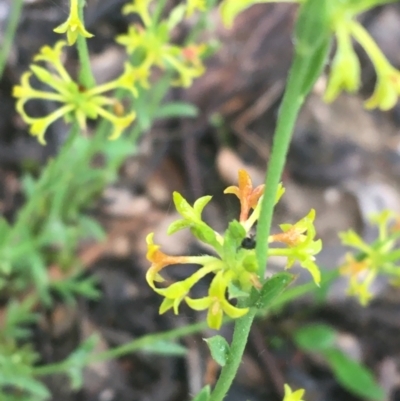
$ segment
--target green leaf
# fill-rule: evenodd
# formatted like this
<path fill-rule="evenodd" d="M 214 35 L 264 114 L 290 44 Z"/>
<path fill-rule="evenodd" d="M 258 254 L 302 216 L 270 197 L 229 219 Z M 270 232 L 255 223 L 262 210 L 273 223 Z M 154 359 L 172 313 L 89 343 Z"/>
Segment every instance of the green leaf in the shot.
<path fill-rule="evenodd" d="M 207 344 L 210 350 L 212 358 L 221 366 L 225 366 L 225 365 L 230 354 L 230 349 L 229 345 L 225 339 L 225 338 L 219 335 L 216 335 L 212 337 L 204 340 Z"/>
<path fill-rule="evenodd" d="M 183 102 L 177 102 L 172 102 L 161 105 L 154 117 L 159 119 L 166 118 L 189 117 L 194 118 L 198 116 L 198 111 L 197 107 L 191 104 Z"/>
<path fill-rule="evenodd" d="M 215 231 L 205 223 L 201 223 L 203 224 L 197 224 L 191 227 L 191 231 L 194 236 L 201 241 L 212 246 L 213 246 L 218 252 L 221 247 L 217 240 Z"/>
<path fill-rule="evenodd" d="M 174 191 L 173 195 L 173 199 L 176 209 L 181 216 L 190 221 L 196 221 L 197 217 L 195 212 L 193 208 L 179 192 Z"/>
<path fill-rule="evenodd" d="M 79 223 L 80 227 L 88 237 L 92 238 L 98 241 L 103 241 L 106 237 L 105 231 L 98 221 L 92 218 L 87 216 L 81 215 L 79 218 Z"/>
<path fill-rule="evenodd" d="M 170 31 L 183 20 L 185 14 L 186 8 L 185 4 L 181 4 L 173 8 L 169 15 L 167 23 L 168 27 L 169 32 Z"/>
<path fill-rule="evenodd" d="M 213 196 L 204 196 L 202 197 L 201 197 L 194 202 L 193 209 L 196 215 L 199 219 L 201 219 L 201 215 L 203 210 L 207 204 L 211 201 L 212 197 Z"/>
<path fill-rule="evenodd" d="M 384 399 L 384 392 L 377 382 L 368 368 L 351 359 L 339 350 L 335 349 L 324 350 L 323 354 L 332 369 L 335 376 L 339 383 L 350 392 L 362 398 L 375 401 L 379 401 Z"/>
<path fill-rule="evenodd" d="M 2 246 L 11 231 L 11 227 L 10 226 L 6 220 L 0 216 L 0 247 Z"/>
<path fill-rule="evenodd" d="M 331 327 L 327 325 L 323 324 L 311 324 L 297 330 L 294 334 L 294 339 L 297 345 L 302 349 L 308 351 L 320 351 L 325 350 L 334 346 L 337 335 L 337 332 Z"/>
<path fill-rule="evenodd" d="M 185 356 L 187 353 L 187 348 L 182 345 L 172 341 L 161 340 L 144 346 L 140 348 L 140 350 L 147 353 L 152 354 L 167 356 Z"/>
<path fill-rule="evenodd" d="M 191 226 L 191 224 L 189 221 L 182 219 L 172 222 L 167 230 L 167 234 L 170 235 L 175 233 L 183 229 L 187 228 Z"/>
<path fill-rule="evenodd" d="M 36 188 L 36 181 L 32 176 L 31 174 L 26 174 L 22 177 L 21 182 L 23 190 L 23 191 L 27 199 L 29 199 L 33 194 Z"/>
<path fill-rule="evenodd" d="M 66 369 L 66 373 L 68 373 L 71 383 L 73 389 L 76 390 L 82 387 L 83 381 L 82 369 L 86 366 L 88 359 L 89 354 L 92 353 L 95 347 L 99 340 L 98 334 L 94 334 L 86 339 L 76 350 L 72 352 L 69 356 L 64 362 Z"/>
<path fill-rule="evenodd" d="M 193 401 L 208 401 L 210 397 L 211 390 L 209 385 L 208 385 L 204 387 L 203 387 L 201 391 L 191 400 Z"/>
<path fill-rule="evenodd" d="M 44 400 L 50 398 L 50 394 L 46 387 L 39 381 L 35 379 L 32 374 L 32 365 L 37 358 L 37 355 L 33 352 L 31 348 L 20 346 L 18 349 L 14 348 L 4 348 L 4 344 L 1 344 L 0 353 L 0 392 L 3 396 L 3 387 L 9 387 L 10 389 L 15 388 L 15 393 L 19 392 L 22 396 L 28 393 L 31 400 Z"/>
<path fill-rule="evenodd" d="M 228 289 L 229 299 L 238 298 L 245 298 L 249 297 L 249 293 L 242 290 L 237 286 L 231 282 L 228 287 Z"/>
<path fill-rule="evenodd" d="M 327 62 L 331 46 L 331 38 L 327 37 L 313 53 L 311 58 L 309 61 L 309 67 L 306 74 L 303 79 L 302 89 L 302 93 L 305 97 L 310 92 L 319 76 L 320 76 Z"/>
<path fill-rule="evenodd" d="M 250 305 L 254 306 L 259 309 L 263 309 L 269 306 L 274 299 L 282 293 L 289 284 L 293 281 L 294 277 L 293 275 L 287 272 L 282 272 L 276 274 L 266 281 L 260 291 L 253 290 L 251 296 L 250 301 Z"/>

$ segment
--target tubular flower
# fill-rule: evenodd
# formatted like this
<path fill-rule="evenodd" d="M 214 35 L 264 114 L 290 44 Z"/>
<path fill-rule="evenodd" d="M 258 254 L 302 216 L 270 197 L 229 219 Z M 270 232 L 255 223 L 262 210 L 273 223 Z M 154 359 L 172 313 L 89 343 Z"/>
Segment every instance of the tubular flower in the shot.
<path fill-rule="evenodd" d="M 379 108 L 382 110 L 389 110 L 396 105 L 400 91 L 400 71 L 394 68 L 383 54 L 377 45 L 366 30 L 357 22 L 353 21 L 350 26 L 352 34 L 359 43 L 364 49 L 370 58 L 375 68 L 377 76 L 377 81 L 374 92 L 370 98 L 365 103 L 366 109 Z"/>
<path fill-rule="evenodd" d="M 357 91 L 360 85 L 360 63 L 357 55 L 353 47 L 352 39 L 355 39 L 365 51 L 371 60 L 376 72 L 377 78 L 376 86 L 372 95 L 364 104 L 367 109 L 379 108 L 382 110 L 388 110 L 396 105 L 400 91 L 400 71 L 394 68 L 379 48 L 374 40 L 366 30 L 356 19 L 358 14 L 365 11 L 374 6 L 374 1 L 370 2 L 354 2 L 354 5 L 349 2 L 338 3 L 332 8 L 331 25 L 331 29 L 335 33 L 337 40 L 337 48 L 331 68 L 330 75 L 324 99 L 329 102 L 335 100 L 342 90 L 353 92 Z"/>
<path fill-rule="evenodd" d="M 207 320 L 209 327 L 218 330 L 221 326 L 224 312 L 230 317 L 235 319 L 245 315 L 249 309 L 247 308 L 239 308 L 235 307 L 228 302 L 226 298 L 226 291 L 230 282 L 229 273 L 225 274 L 222 272 L 218 272 L 211 283 L 208 296 L 198 299 L 191 299 L 190 297 L 186 297 L 187 304 L 194 310 L 203 310 L 208 309 Z"/>
<path fill-rule="evenodd" d="M 224 192 L 236 194 L 241 201 L 242 208 L 241 215 L 248 219 L 243 221 L 232 220 L 223 235 L 216 232 L 202 220 L 203 209 L 211 200 L 211 196 L 199 197 L 192 206 L 178 191 L 173 193 L 174 205 L 181 218 L 173 222 L 168 228 L 167 233 L 172 234 L 183 229 L 188 229 L 200 241 L 213 248 L 217 256 L 169 256 L 160 251 L 159 246 L 153 243 L 153 233 L 147 236 L 147 259 L 152 263 L 145 277 L 150 287 L 164 298 L 160 308 L 160 314 L 172 308 L 177 315 L 179 306 L 183 300 L 194 310 L 208 310 L 207 319 L 209 327 L 219 330 L 225 314 L 234 319 L 241 317 L 247 313 L 250 307 L 259 307 L 264 304 L 259 299 L 266 294 L 267 298 L 271 296 L 271 283 L 280 286 L 289 284 L 288 273 L 282 274 L 282 277 L 262 283 L 257 275 L 258 267 L 254 240 L 248 236 L 248 229 L 258 218 L 257 210 L 264 186 L 253 189 L 250 178 L 245 171 L 239 171 L 239 187 L 230 187 Z M 275 239 L 287 243 L 288 249 L 270 249 L 268 253 L 273 254 L 277 251 L 288 258 L 289 267 L 296 259 L 312 273 L 315 281 L 319 282 L 318 269 L 313 263 L 313 255 L 320 250 L 321 241 L 314 241 L 315 231 L 312 223 L 315 215 L 313 210 L 308 216 L 294 225 L 282 225 L 283 233 Z M 168 265 L 189 263 L 201 266 L 195 272 L 185 279 L 171 284 L 165 288 L 158 288 L 155 283 L 164 281 L 159 272 Z M 206 297 L 194 299 L 189 295 L 192 287 L 208 274 L 214 274 Z M 234 298 L 240 298 L 246 307 L 236 307 L 229 302 Z M 276 202 L 285 191 L 281 186 L 275 197 Z M 252 208 L 255 209 L 249 218 L 248 215 Z M 252 220 L 255 213 L 257 217 Z"/>
<path fill-rule="evenodd" d="M 290 268 L 296 260 L 299 261 L 300 265 L 308 270 L 312 276 L 315 283 L 319 285 L 321 278 L 320 272 L 318 267 L 315 263 L 315 255 L 321 251 L 322 247 L 322 242 L 320 239 L 315 241 L 314 239 L 316 234 L 315 228 L 313 223 L 315 218 L 315 211 L 313 208 L 308 215 L 293 225 L 289 224 L 285 224 L 279 225 L 283 232 L 281 233 L 269 236 L 269 242 L 281 242 L 286 244 L 290 249 L 272 249 L 271 254 L 276 255 L 287 256 L 288 258 L 287 268 Z"/>
<path fill-rule="evenodd" d="M 222 267 L 220 259 L 210 256 L 168 256 L 158 249 L 161 248 L 153 242 L 154 233 L 150 233 L 146 238 L 148 249 L 146 257 L 152 264 L 146 274 L 146 281 L 153 290 L 166 298 L 159 309 L 161 314 L 173 307 L 176 314 L 178 313 L 178 307 L 180 303 L 194 285 L 202 278 L 206 275 L 219 269 Z M 176 264 L 203 264 L 203 267 L 198 270 L 187 279 L 171 284 L 169 287 L 162 289 L 156 287 L 154 282 L 164 282 L 163 277 L 158 273 L 167 266 Z"/>
<path fill-rule="evenodd" d="M 283 401 L 303 401 L 302 398 L 304 394 L 305 390 L 304 389 L 300 389 L 293 392 L 290 387 L 289 385 L 285 384 L 284 387 L 284 391 L 285 393 Z"/>
<path fill-rule="evenodd" d="M 255 4 L 259 3 L 282 2 L 298 2 L 298 0 L 223 0 L 220 6 L 220 12 L 224 25 L 229 28 L 231 27 L 237 15 L 246 9 Z"/>
<path fill-rule="evenodd" d="M 358 91 L 360 84 L 360 62 L 353 48 L 350 29 L 349 31 L 347 25 L 341 25 L 336 29 L 337 46 L 337 50 L 332 63 L 329 79 L 324 98 L 325 102 L 330 102 L 337 98 L 340 92 L 344 90 L 352 93 Z"/>
<path fill-rule="evenodd" d="M 133 0 L 133 4 L 127 4 L 123 7 L 122 12 L 124 14 L 136 13 L 139 15 L 143 22 L 145 26 L 150 26 L 151 24 L 151 19 L 149 11 L 149 7 L 152 0 Z"/>
<path fill-rule="evenodd" d="M 202 11 L 206 11 L 206 0 L 187 0 L 186 9 L 186 16 L 189 17 L 197 10 Z"/>
<path fill-rule="evenodd" d="M 44 46 L 33 60 L 46 62 L 52 67 L 53 73 L 35 64 L 30 66 L 31 71 L 23 74 L 21 78 L 21 84 L 13 88 L 13 96 L 17 98 L 16 108 L 26 123 L 30 125 L 30 133 L 37 137 L 40 144 L 45 144 L 44 135 L 49 125 L 59 118 L 63 117 L 67 123 L 74 117 L 78 122 L 81 129 L 85 130 L 87 118 L 94 119 L 100 116 L 110 121 L 114 128 L 109 139 L 117 139 L 136 117 L 134 112 L 124 114 L 124 109 L 120 102 L 116 99 L 104 96 L 105 93 L 118 88 L 126 90 L 133 96 L 137 95 L 136 83 L 143 85 L 147 82 L 142 70 L 133 67 L 127 63 L 122 75 L 115 80 L 90 89 L 81 88 L 78 83 L 74 82 L 64 67 L 61 61 L 62 50 L 66 43 L 60 40 L 54 47 Z M 30 117 L 25 110 L 25 104 L 31 99 L 45 99 L 57 102 L 62 105 L 52 113 L 44 117 Z M 33 75 L 44 84 L 50 87 L 52 91 L 35 90 L 30 83 L 30 79 Z M 110 112 L 105 108 L 114 107 L 114 112 Z"/>
<path fill-rule="evenodd" d="M 153 25 L 148 9 L 150 1 L 142 0 L 125 6 L 124 11 L 126 13 L 136 12 L 142 17 L 145 27 L 134 25 L 130 26 L 127 34 L 121 35 L 117 37 L 117 43 L 126 47 L 127 52 L 131 55 L 138 55 L 140 65 L 149 70 L 154 66 L 164 69 L 170 68 L 176 72 L 178 76 L 173 82 L 173 84 L 185 87 L 190 86 L 194 79 L 202 75 L 205 70 L 201 57 L 204 53 L 206 46 L 193 44 L 183 47 L 176 45 L 170 43 L 170 33 L 173 28 L 180 19 L 179 13 L 171 13 L 170 19 Z M 192 4 L 187 3 L 190 10 L 200 6 L 202 2 L 197 0 Z"/>
<path fill-rule="evenodd" d="M 372 294 L 369 289 L 372 282 L 376 276 L 376 272 L 371 269 L 371 261 L 367 258 L 362 259 L 364 260 L 358 261 L 356 260 L 353 255 L 347 253 L 346 258 L 346 262 L 341 266 L 339 270 L 341 275 L 348 276 L 350 281 L 349 284 L 348 293 L 350 296 L 354 296 L 358 298 L 361 305 L 366 306 L 372 298 Z"/>
<path fill-rule="evenodd" d="M 68 19 L 62 24 L 54 29 L 54 32 L 61 34 L 67 33 L 67 37 L 68 45 L 73 45 L 76 41 L 79 35 L 80 35 L 86 38 L 90 38 L 94 36 L 94 35 L 90 33 L 85 29 L 84 25 L 79 16 L 78 4 L 78 0 L 70 0 L 70 11 Z"/>
<path fill-rule="evenodd" d="M 260 199 L 264 192 L 264 185 L 260 185 L 253 189 L 252 181 L 248 173 L 244 170 L 239 170 L 238 175 L 238 186 L 231 186 L 225 189 L 224 192 L 226 194 L 233 194 L 237 196 L 240 202 L 241 208 L 240 216 L 239 220 L 242 224 L 249 218 L 249 214 L 251 209 L 255 209 Z"/>
<path fill-rule="evenodd" d="M 398 215 L 392 211 L 384 210 L 370 217 L 370 223 L 378 227 L 379 233 L 378 238 L 371 244 L 366 243 L 357 233 L 352 230 L 339 234 L 343 245 L 350 246 L 358 250 L 358 254 L 354 256 L 350 253 L 346 255 L 345 263 L 339 268 L 340 274 L 349 278 L 348 294 L 356 297 L 363 306 L 367 305 L 372 298 L 371 287 L 374 281 L 378 275 L 387 275 L 392 285 L 400 286 L 400 270 L 397 263 L 400 259 L 400 252 L 397 248 L 397 241 L 400 236 L 397 225 Z"/>

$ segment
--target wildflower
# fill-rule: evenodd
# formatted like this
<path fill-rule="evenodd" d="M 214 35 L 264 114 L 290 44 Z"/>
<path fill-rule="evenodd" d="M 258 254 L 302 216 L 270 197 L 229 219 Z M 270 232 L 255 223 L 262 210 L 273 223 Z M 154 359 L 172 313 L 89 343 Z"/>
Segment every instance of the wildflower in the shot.
<path fill-rule="evenodd" d="M 160 246 L 153 243 L 154 233 L 150 233 L 146 239 L 148 250 L 146 257 L 152 264 L 146 274 L 146 280 L 151 288 L 157 291 L 162 295 L 166 294 L 166 290 L 158 290 L 155 285 L 155 282 L 162 282 L 165 280 L 158 274 L 162 269 L 169 265 L 179 264 L 200 263 L 209 264 L 218 260 L 217 258 L 209 256 L 202 257 L 186 256 L 170 256 L 165 254 L 159 250 Z M 200 279 L 202 275 L 197 274 L 195 279 Z M 185 282 L 189 284 L 189 281 Z"/>
<path fill-rule="evenodd" d="M 328 102 L 334 101 L 342 90 L 353 92 L 357 91 L 360 85 L 360 62 L 353 48 L 350 32 L 346 25 L 340 25 L 336 31 L 337 43 L 337 49 L 332 64 L 328 84 L 324 96 L 324 100 Z"/>
<path fill-rule="evenodd" d="M 163 21 L 155 26 L 143 28 L 142 26 L 134 25 L 129 27 L 127 34 L 121 35 L 117 37 L 117 43 L 126 47 L 127 52 L 131 55 L 137 54 L 139 58 L 138 64 L 144 68 L 150 70 L 153 65 L 163 69 L 170 68 L 176 72 L 178 76 L 172 84 L 186 87 L 190 86 L 194 79 L 202 75 L 206 71 L 201 58 L 206 48 L 204 44 L 196 45 L 192 44 L 186 47 L 170 44 L 170 31 L 172 28 L 168 21 Z M 126 10 L 131 11 L 134 10 L 130 5 Z"/>
<path fill-rule="evenodd" d="M 230 280 L 229 273 L 225 273 L 220 271 L 215 276 L 210 286 L 208 296 L 198 299 L 193 299 L 187 296 L 185 299 L 188 305 L 195 310 L 203 310 L 208 309 L 207 320 L 209 327 L 218 330 L 222 324 L 223 314 L 225 313 L 230 317 L 235 319 L 243 316 L 248 312 L 249 308 L 239 308 L 232 305 L 226 300 L 226 291 Z"/>
<path fill-rule="evenodd" d="M 264 192 L 264 185 L 260 185 L 253 189 L 252 181 L 248 173 L 244 170 L 239 170 L 238 175 L 238 186 L 231 186 L 225 189 L 224 192 L 226 194 L 233 194 L 237 196 L 240 202 L 241 208 L 240 216 L 239 220 L 242 224 L 248 219 L 251 209 L 255 209 L 260 199 Z"/>
<path fill-rule="evenodd" d="M 372 297 L 372 294 L 369 289 L 372 282 L 376 278 L 376 273 L 371 265 L 371 261 L 367 256 L 360 261 L 356 260 L 352 254 L 348 253 L 346 256 L 346 261 L 339 269 L 340 274 L 349 277 L 350 281 L 348 291 L 348 295 L 357 297 L 363 306 L 367 305 Z"/>
<path fill-rule="evenodd" d="M 94 36 L 94 35 L 88 32 L 85 28 L 83 23 L 80 18 L 79 14 L 78 5 L 78 0 L 70 0 L 70 11 L 68 19 L 62 24 L 53 30 L 55 32 L 60 34 L 67 33 L 67 39 L 69 46 L 73 45 L 76 41 L 79 35 L 80 35 L 86 38 L 90 38 Z"/>
<path fill-rule="evenodd" d="M 149 6 L 152 0 L 133 0 L 133 4 L 127 4 L 123 7 L 122 12 L 124 14 L 136 13 L 139 15 L 143 22 L 145 26 L 150 26 L 151 24 L 151 18 L 149 12 Z"/>
<path fill-rule="evenodd" d="M 300 389 L 293 392 L 292 391 L 289 385 L 285 384 L 284 387 L 284 391 L 285 393 L 283 401 L 303 401 L 302 398 L 304 394 L 305 390 L 304 389 Z"/>
<path fill-rule="evenodd" d="M 186 11 L 186 16 L 189 17 L 197 10 L 202 11 L 206 11 L 206 1 L 204 0 L 187 0 Z"/>
<path fill-rule="evenodd" d="M 295 261 L 299 261 L 300 265 L 308 270 L 312 276 L 315 283 L 319 285 L 321 278 L 320 272 L 318 267 L 315 263 L 315 255 L 321 251 L 322 247 L 322 242 L 320 239 L 315 241 L 314 239 L 316 234 L 315 228 L 313 223 L 315 218 L 315 211 L 313 208 L 308 215 L 293 225 L 291 224 L 285 224 L 279 225 L 283 232 L 278 234 L 271 235 L 268 242 L 281 242 L 286 244 L 290 249 L 270 249 L 271 256 L 272 255 L 288 256 L 287 268 L 289 268 L 293 265 Z"/>
<path fill-rule="evenodd" d="M 49 125 L 62 116 L 67 122 L 73 119 L 77 120 L 81 129 L 85 130 L 87 118 L 94 119 L 101 116 L 110 122 L 113 128 L 109 139 L 117 139 L 136 117 L 134 112 L 124 114 L 124 110 L 120 102 L 116 99 L 104 96 L 105 93 L 118 88 L 126 90 L 133 96 L 137 95 L 136 83 L 143 85 L 147 82 L 142 70 L 133 67 L 127 63 L 121 76 L 113 81 L 88 89 L 80 87 L 78 83 L 74 82 L 64 67 L 61 61 L 62 48 L 67 44 L 61 40 L 54 47 L 44 46 L 33 60 L 47 62 L 52 72 L 35 64 L 31 65 L 30 70 L 22 75 L 21 84 L 14 87 L 13 96 L 17 98 L 16 108 L 24 120 L 30 127 L 30 133 L 37 137 L 40 144 L 45 144 L 44 135 Z M 31 99 L 45 99 L 61 103 L 60 107 L 50 114 L 43 117 L 30 117 L 25 110 L 25 104 Z M 40 81 L 50 87 L 54 91 L 35 90 L 30 83 L 30 79 L 33 74 Z M 115 106 L 118 112 L 110 112 L 105 108 Z"/>

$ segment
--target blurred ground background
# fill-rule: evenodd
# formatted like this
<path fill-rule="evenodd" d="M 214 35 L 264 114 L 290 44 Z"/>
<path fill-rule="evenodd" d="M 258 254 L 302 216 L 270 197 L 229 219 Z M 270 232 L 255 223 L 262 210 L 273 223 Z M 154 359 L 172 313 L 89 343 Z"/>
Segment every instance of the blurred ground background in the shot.
<path fill-rule="evenodd" d="M 171 200 L 172 191 L 179 190 L 190 202 L 206 193 L 215 196 L 204 214 L 217 230 L 223 230 L 237 209 L 236 199 L 221 196 L 224 187 L 236 183 L 238 168 L 247 168 L 256 184 L 262 183 L 279 105 L 292 55 L 291 35 L 296 9 L 292 5 L 266 4 L 252 7 L 238 18 L 232 30 L 223 29 L 216 13 L 211 15 L 221 47 L 207 62 L 208 70 L 189 90 L 173 89 L 168 96 L 195 104 L 201 110 L 198 118 L 165 121 L 157 125 L 141 139 L 138 152 L 127 159 L 117 182 L 105 190 L 95 212 L 108 234 L 105 243 L 84 245 L 82 252 L 89 273 L 98 278 L 103 296 L 97 302 L 81 300 L 79 309 L 60 305 L 42 319 L 34 339 L 45 363 L 61 360 L 84 338 L 96 330 L 102 337 L 99 349 L 117 346 L 147 333 L 170 329 L 200 320 L 203 316 L 184 309 L 182 315 L 158 315 L 159 297 L 148 288 L 143 277 L 149 263 L 145 259 L 145 237 L 149 231 L 156 231 L 156 240 L 170 254 L 202 253 L 206 251 L 183 232 L 167 238 L 165 229 L 176 217 Z M 283 178 L 286 193 L 278 207 L 275 221 L 295 222 L 313 208 L 317 210 L 317 232 L 325 244 L 318 260 L 322 269 L 332 269 L 341 263 L 345 251 L 336 234 L 351 227 L 371 241 L 377 233 L 368 225 L 367 215 L 388 208 L 400 211 L 400 106 L 388 113 L 364 111 L 363 100 L 372 92 L 375 76 L 366 56 L 360 51 L 363 62 L 363 92 L 357 96 L 342 96 L 330 106 L 321 101 L 325 78 L 321 77 L 300 115 Z M 226 400 L 279 400 L 284 381 L 306 389 L 308 401 L 358 400 L 340 388 L 322 361 L 303 354 L 293 345 L 290 334 L 293 329 L 311 321 L 330 323 L 340 332 L 339 344 L 352 356 L 370 367 L 385 390 L 387 400 L 400 400 L 400 293 L 380 281 L 374 289 L 376 297 L 369 307 L 362 308 L 353 300 L 345 297 L 345 281 L 340 281 L 331 288 L 326 304 L 314 306 L 307 297 L 286 308 L 281 315 L 256 322 L 235 385 Z M 25 171 L 39 172 L 49 159 L 57 155 L 68 129 L 63 123 L 54 124 L 47 133 L 48 145 L 42 148 L 30 135 L 15 111 L 11 91 L 41 45 L 55 42 L 59 38 L 51 30 L 66 18 L 69 5 L 61 1 L 31 0 L 26 2 L 7 67 L 0 83 L 0 211 L 11 222 L 23 203 L 20 180 Z M 209 359 L 202 338 L 213 333 L 205 332 L 185 338 L 182 342 L 190 350 L 185 358 L 156 357 L 141 352 L 86 369 L 83 390 L 72 391 L 62 375 L 47 380 L 56 401 L 132 401 L 162 401 L 187 400 L 187 394 L 194 394 L 207 382 L 213 383 L 218 371 Z M 129 20 L 120 13 L 123 0 L 88 0 L 86 27 L 96 36 L 89 43 L 94 72 L 99 83 L 115 77 L 122 69 L 125 53 L 113 40 L 116 34 L 126 32 Z M 395 4 L 375 9 L 361 18 L 396 68 L 400 68 L 400 5 Z M 0 34 L 4 31 L 12 0 L 0 0 Z M 67 54 L 66 65 L 72 71 L 77 69 L 76 54 Z M 271 260 L 270 272 L 283 268 L 279 260 Z M 229 339 L 232 328 L 229 324 L 221 332 Z M 182 271 L 171 269 L 171 279 L 180 277 Z M 39 103 L 35 105 L 41 112 L 51 105 Z M 190 28 L 189 22 L 178 35 L 184 35 Z M 310 279 L 302 275 L 300 281 Z"/>

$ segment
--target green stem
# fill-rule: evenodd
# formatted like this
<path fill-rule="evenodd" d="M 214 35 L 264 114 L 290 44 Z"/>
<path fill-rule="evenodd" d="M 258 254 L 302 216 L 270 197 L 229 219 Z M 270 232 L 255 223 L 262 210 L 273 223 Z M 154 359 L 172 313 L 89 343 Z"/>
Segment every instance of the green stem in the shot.
<path fill-rule="evenodd" d="M 265 188 L 258 225 L 256 241 L 256 253 L 259 270 L 259 276 L 262 280 L 265 273 L 268 255 L 269 244 L 268 240 L 270 233 L 275 202 L 275 197 L 282 174 L 294 127 L 296 120 L 304 99 L 302 92 L 303 81 L 308 63 L 304 62 L 304 56 L 296 54 L 289 76 L 287 85 L 282 102 L 280 110 L 273 142 L 271 156 L 268 167 L 265 184 Z"/>
<path fill-rule="evenodd" d="M 5 68 L 8 57 L 11 47 L 18 25 L 23 4 L 23 0 L 14 0 L 12 3 L 11 13 L 10 16 L 6 31 L 4 36 L 4 40 L 2 46 L 0 50 L 0 78 L 3 74 L 4 68 Z"/>
<path fill-rule="evenodd" d="M 258 225 L 256 241 L 256 255 L 259 268 L 259 277 L 263 281 L 268 257 L 268 242 L 276 196 L 296 120 L 305 97 L 312 88 L 312 84 L 317 78 L 323 67 L 322 58 L 318 59 L 319 51 L 323 47 L 307 46 L 309 38 L 305 37 L 303 44 L 299 39 L 296 49 L 294 59 L 289 75 L 288 80 L 280 110 L 272 148 L 271 156 L 268 166 L 264 193 Z M 256 311 L 252 310 L 246 315 L 235 322 L 233 338 L 231 345 L 230 357 L 222 370 L 214 390 L 211 395 L 209 401 L 222 401 L 230 387 L 240 364 L 247 340 Z M 309 34 L 306 30 L 304 35 Z"/>
<path fill-rule="evenodd" d="M 165 332 L 146 335 L 136 340 L 134 340 L 128 343 L 106 351 L 98 353 L 89 354 L 87 360 L 81 365 L 86 365 L 91 363 L 104 361 L 120 357 L 139 350 L 151 345 L 158 341 L 165 341 L 177 339 L 185 336 L 199 332 L 207 328 L 207 322 L 200 322 L 195 324 L 181 327 Z M 39 367 L 33 368 L 33 376 L 43 376 L 66 371 L 69 365 L 68 359 L 62 362 Z"/>
<path fill-rule="evenodd" d="M 92 88 L 97 85 L 94 77 L 92 71 L 90 63 L 90 57 L 87 44 L 86 38 L 82 35 L 78 35 L 77 41 L 77 45 L 78 55 L 80 63 L 80 70 L 79 77 L 80 81 L 84 87 L 88 89 Z M 79 15 L 83 24 L 84 22 L 84 14 L 83 10 L 85 5 L 85 0 L 79 0 Z"/>
<path fill-rule="evenodd" d="M 233 381 L 236 375 L 236 373 L 242 360 L 242 356 L 246 345 L 248 336 L 257 310 L 253 307 L 246 315 L 241 318 L 236 320 L 234 330 L 232 342 L 230 346 L 230 356 L 226 364 L 223 368 L 213 391 L 208 401 L 219 401 L 223 400 Z"/>

